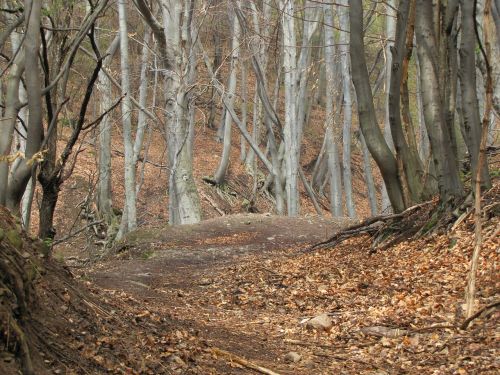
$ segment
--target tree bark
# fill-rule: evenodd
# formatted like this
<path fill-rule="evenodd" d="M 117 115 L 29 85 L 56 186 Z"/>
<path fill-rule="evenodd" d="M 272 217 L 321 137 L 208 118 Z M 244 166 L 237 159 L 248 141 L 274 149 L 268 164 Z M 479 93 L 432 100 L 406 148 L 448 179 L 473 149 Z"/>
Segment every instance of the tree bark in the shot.
<path fill-rule="evenodd" d="M 339 217 L 343 216 L 342 187 L 342 181 L 340 167 L 338 144 L 338 139 L 334 138 L 334 100 L 342 96 L 335 92 L 335 75 L 334 71 L 335 65 L 334 57 L 335 53 L 335 42 L 333 30 L 333 10 L 331 4 L 324 4 L 324 14 L 325 28 L 324 32 L 325 48 L 325 68 L 326 88 L 327 92 L 326 97 L 326 111 L 325 115 L 326 121 L 326 134 L 325 134 L 327 162 L 328 168 L 330 172 L 330 201 L 332 216 Z M 338 100 L 335 104 L 338 108 Z"/>
<path fill-rule="evenodd" d="M 389 104 L 390 86 L 392 71 L 392 56 L 391 49 L 394 45 L 394 43 L 396 28 L 397 9 L 395 0 L 388 0 L 386 4 L 386 23 L 385 21 L 386 29 L 386 41 L 384 50 L 385 62 L 385 103 L 384 110 L 385 108 L 384 129 L 384 138 L 392 152 L 394 152 L 394 146 L 393 139 L 391 134 L 390 117 Z M 382 212 L 387 213 L 391 213 L 391 207 L 390 202 L 385 184 L 382 184 L 382 198 L 381 200 Z"/>
<path fill-rule="evenodd" d="M 119 0 L 118 5 L 119 17 L 120 51 L 121 85 L 123 98 L 121 107 L 122 113 L 123 143 L 124 141 L 124 174 L 125 196 L 125 201 L 120 229 L 119 233 L 117 237 L 119 239 L 126 234 L 136 228 L 136 195 L 135 176 L 134 153 L 132 139 L 132 109 L 131 100 L 132 92 L 130 86 L 130 72 L 128 42 L 127 9 L 127 0 Z"/>
<path fill-rule="evenodd" d="M 37 1 L 28 0 L 25 2 L 26 26 L 26 31 L 24 44 L 25 62 L 25 77 L 28 100 L 28 105 L 29 115 L 25 158 L 19 165 L 9 182 L 6 204 L 9 209 L 15 214 L 19 216 L 20 212 L 20 203 L 27 184 L 31 176 L 32 164 L 36 162 L 36 154 L 39 152 L 43 136 L 42 109 L 42 88 L 39 71 L 39 60 L 38 55 L 40 47 L 41 2 Z"/>
<path fill-rule="evenodd" d="M 449 132 L 446 126 L 445 113 L 445 106 L 443 102 L 443 94 L 440 84 L 440 70 L 438 56 L 439 47 L 437 42 L 432 4 L 425 0 L 417 0 L 417 8 L 420 13 L 416 20 L 416 32 L 420 73 L 420 80 L 425 122 L 430 142 L 438 183 L 441 201 L 448 203 L 461 196 L 463 192 L 456 161 L 453 151 Z"/>
<path fill-rule="evenodd" d="M 404 134 L 401 117 L 401 96 L 402 80 L 404 72 L 404 61 L 406 53 L 406 41 L 408 21 L 410 12 L 410 0 L 400 0 L 394 45 L 391 49 L 392 59 L 391 75 L 389 91 L 389 118 L 391 130 L 397 157 L 401 160 L 404 174 L 410 194 L 408 205 L 412 205 L 420 202 L 428 197 L 424 192 L 424 187 L 422 183 L 424 175 L 423 168 L 416 150 L 409 147 Z M 413 134 L 408 134 L 409 138 L 413 136 Z"/>
<path fill-rule="evenodd" d="M 462 19 L 461 20 L 461 27 L 463 31 L 461 35 L 460 56 L 460 80 L 463 120 L 463 126 L 465 138 L 471 161 L 471 166 L 472 186 L 475 187 L 477 173 L 479 149 L 481 138 L 481 122 L 476 87 L 476 61 L 475 54 L 476 38 L 475 33 L 471 32 L 474 28 L 474 1 L 461 0 L 460 3 Z M 487 187 L 491 185 L 487 164 L 485 162 L 481 169 L 481 183 L 483 187 Z"/>
<path fill-rule="evenodd" d="M 100 215 L 104 218 L 109 225 L 113 216 L 112 206 L 111 163 L 111 121 L 110 114 L 106 114 L 99 125 L 99 178 L 97 186 L 97 207 Z M 98 80 L 98 88 L 101 92 L 101 99 L 99 103 L 101 113 L 105 113 L 112 105 L 112 92 L 110 78 L 101 70 Z M 110 64 L 120 45 L 120 34 L 117 34 L 106 51 L 107 56 L 103 62 L 104 69 Z"/>
<path fill-rule="evenodd" d="M 195 52 L 192 37 L 193 30 L 192 15 L 195 0 L 162 0 L 162 7 L 164 30 L 164 34 L 168 48 L 165 52 L 168 64 L 172 70 L 166 73 L 165 80 L 166 114 L 166 130 L 168 142 L 168 162 L 170 170 L 169 181 L 169 223 L 173 225 L 178 224 L 191 224 L 201 221 L 201 209 L 199 197 L 193 175 L 192 156 L 193 139 L 192 134 L 194 123 L 190 121 L 189 110 L 192 105 L 192 99 L 188 90 L 194 82 L 194 76 L 196 69 L 196 62 L 187 58 Z"/>
<path fill-rule="evenodd" d="M 297 89 L 296 79 L 297 69 L 295 23 L 294 15 L 295 9 L 295 0 L 289 0 L 285 1 L 281 0 L 280 5 L 282 12 L 283 42 L 283 60 L 285 95 L 285 122 L 283 130 L 284 134 L 286 177 L 287 211 L 289 216 L 295 216 L 299 214 L 298 170 L 299 166 L 299 130 L 296 115 L 297 114 L 295 97 Z"/>
<path fill-rule="evenodd" d="M 402 212 L 405 208 L 401 183 L 398 177 L 398 169 L 396 161 L 389 148 L 377 123 L 369 79 L 364 52 L 363 35 L 363 10 L 361 0 L 350 0 L 350 52 L 352 68 L 352 77 L 355 88 L 358 106 L 359 123 L 369 150 L 378 165 L 387 188 L 388 195 L 392 206 L 395 212 Z"/>
<path fill-rule="evenodd" d="M 0 122 L 0 205 L 5 205 L 7 200 L 7 194 L 9 171 L 9 161 L 4 159 L 10 154 L 13 135 L 19 109 L 19 92 L 21 76 L 23 75 L 25 65 L 24 52 L 16 50 L 24 47 L 17 45 L 12 51 L 16 56 L 10 68 L 7 80 L 5 100 L 5 110 Z"/>
<path fill-rule="evenodd" d="M 228 97 L 227 99 L 231 106 L 233 106 L 235 98 L 237 81 L 237 77 L 240 49 L 240 26 L 236 15 L 233 15 L 233 30 L 231 52 L 231 63 L 228 90 Z M 223 151 L 220 163 L 214 177 L 214 179 L 217 184 L 221 184 L 224 182 L 230 160 L 232 119 L 231 116 L 226 115 L 224 125 L 224 134 Z M 242 125 L 246 126 L 245 121 Z"/>
<path fill-rule="evenodd" d="M 348 43 L 349 43 L 349 16 L 347 8 L 348 0 L 341 0 L 338 10 L 341 31 L 340 36 L 340 46 L 339 48 L 341 64 L 341 71 L 343 87 L 343 133 L 342 137 L 343 149 L 342 159 L 343 169 L 343 179 L 345 196 L 345 200 L 348 216 L 353 219 L 357 216 L 354 202 L 352 194 L 351 150 L 351 127 L 352 121 L 351 74 Z"/>

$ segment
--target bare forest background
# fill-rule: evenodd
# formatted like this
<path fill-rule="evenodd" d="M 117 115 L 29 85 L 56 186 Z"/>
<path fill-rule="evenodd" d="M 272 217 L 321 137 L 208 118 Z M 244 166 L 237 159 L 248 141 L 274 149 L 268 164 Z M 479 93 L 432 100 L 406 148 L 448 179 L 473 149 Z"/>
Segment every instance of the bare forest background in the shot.
<path fill-rule="evenodd" d="M 111 342 L 138 344 L 125 334 L 132 329 L 152 351 L 170 344 L 167 364 L 178 372 L 205 373 L 217 356 L 232 363 L 264 373 L 275 373 L 202 341 L 182 315 L 188 315 L 215 342 L 226 344 L 227 332 L 219 335 L 206 317 L 254 332 L 256 322 L 273 326 L 266 332 L 281 332 L 254 354 L 264 362 L 268 351 L 280 357 L 284 345 L 331 347 L 319 333 L 314 344 L 296 338 L 312 338 L 302 324 L 331 338 L 350 337 L 339 348 L 356 347 L 361 357 L 345 356 L 327 364 L 307 363 L 294 355 L 278 365 L 291 372 L 296 361 L 305 374 L 311 369 L 339 370 L 343 360 L 361 368 L 419 371 L 410 365 L 415 358 L 426 369 L 444 366 L 452 373 L 492 367 L 494 330 L 467 329 L 478 319 L 494 325 L 499 303 L 494 269 L 498 263 L 498 207 L 500 89 L 500 0 L 40 0 L 0 0 L 0 324 L 0 364 L 33 375 L 39 369 L 73 363 L 83 352 L 86 369 L 130 373 L 163 373 L 163 355 L 145 360 L 141 349 L 100 357 L 100 350 Z M 93 335 L 118 331 L 93 345 L 76 343 L 82 336 L 64 337 L 86 321 L 100 324 Z M 44 336 L 75 343 L 51 362 L 45 359 Z M 43 314 L 61 303 L 51 296 L 61 296 L 67 326 L 57 325 Z M 84 297 L 91 293 L 109 293 L 102 305 L 133 319 L 112 323 L 97 297 Z M 165 340 L 154 327 L 167 323 L 180 329 Z M 131 295 L 159 301 L 138 309 Z M 68 267 L 94 287 L 75 283 Z M 452 355 L 422 343 L 426 340 L 449 349 Z M 189 336 L 191 346 L 171 349 Z M 397 280 L 408 280 L 408 296 Z M 180 320 L 159 319 L 173 312 Z M 153 320 L 150 326 L 137 326 L 142 319 Z M 293 252 L 307 243 L 309 253 Z M 345 319 L 335 328 L 332 319 Z M 373 326 L 359 327 L 363 319 Z M 253 348 L 240 351 L 252 356 Z"/>
<path fill-rule="evenodd" d="M 92 1 L 2 2 L 2 92 L 0 202 L 21 215 L 27 229 L 35 216 L 40 237 L 52 240 L 57 230 L 54 224 L 60 192 L 76 171 L 88 185 L 87 209 L 109 243 L 141 225 L 165 222 L 172 224 L 196 223 L 203 218 L 239 211 L 267 211 L 283 215 L 314 214 L 356 218 L 402 210 L 438 194 L 444 205 L 452 206 L 479 177 L 484 188 L 490 185 L 487 163 L 479 157 L 482 129 L 484 134 L 483 151 L 498 144 L 499 89 L 498 1 L 429 2 L 407 1 L 366 2 L 266 1 L 176 1 L 150 2 L 140 0 L 129 2 Z M 148 216 L 150 201 L 159 210 Z"/>

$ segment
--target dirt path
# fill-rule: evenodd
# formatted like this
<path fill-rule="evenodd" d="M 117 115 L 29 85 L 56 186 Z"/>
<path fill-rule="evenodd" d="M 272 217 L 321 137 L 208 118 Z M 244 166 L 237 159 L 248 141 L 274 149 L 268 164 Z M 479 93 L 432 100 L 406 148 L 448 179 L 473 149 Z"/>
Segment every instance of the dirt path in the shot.
<path fill-rule="evenodd" d="M 107 311 L 116 307 L 116 319 L 132 323 L 125 326 L 127 338 L 117 334 L 128 357 L 132 354 L 136 360 L 128 362 L 133 374 L 249 374 L 256 373 L 216 350 L 223 350 L 271 370 L 268 374 L 415 374 L 432 373 L 453 374 L 470 373 L 498 374 L 498 311 L 491 311 L 465 331 L 458 328 L 463 318 L 457 308 L 463 301 L 466 270 L 472 238 L 469 222 L 452 239 L 447 233 L 403 242 L 386 250 L 370 254 L 371 242 L 368 236 L 358 236 L 332 248 L 311 252 L 303 252 L 309 245 L 325 239 L 350 223 L 313 218 L 288 218 L 259 215 L 239 215 L 211 220 L 191 226 L 135 232 L 114 256 L 83 271 L 81 275 L 99 300 L 109 305 Z M 478 278 L 480 306 L 488 306 L 498 300 L 498 280 L 495 260 L 482 263 Z M 483 259 L 498 259 L 498 239 L 491 237 L 484 244 Z M 326 315 L 328 328 L 310 329 L 310 319 Z M 487 222 L 485 233 L 492 233 L 498 224 L 497 218 Z"/>
<path fill-rule="evenodd" d="M 211 347 L 221 348 L 282 373 L 302 373 L 292 366 L 282 363 L 287 348 L 271 339 L 266 326 L 258 323 L 265 320 L 265 309 L 259 311 L 235 309 L 227 306 L 222 295 L 217 301 L 217 292 L 232 285 L 220 285 L 225 276 L 235 272 L 235 267 L 253 263 L 257 259 L 264 264 L 277 256 L 292 257 L 311 244 L 321 241 L 348 224 L 348 220 L 337 220 L 317 218 L 291 218 L 260 215 L 237 215 L 207 221 L 191 226 L 140 231 L 131 236 L 126 246 L 119 250 L 117 257 L 100 265 L 85 276 L 96 286 L 107 290 L 124 292 L 141 302 L 147 311 L 169 319 L 173 325 L 195 333 Z M 209 365 L 218 373 L 246 373 L 251 370 L 228 367 L 224 361 L 217 361 Z M 229 292 L 236 299 L 240 293 L 237 289 Z M 230 279 L 232 284 L 238 276 L 234 275 Z M 244 285 L 244 279 L 237 282 Z"/>

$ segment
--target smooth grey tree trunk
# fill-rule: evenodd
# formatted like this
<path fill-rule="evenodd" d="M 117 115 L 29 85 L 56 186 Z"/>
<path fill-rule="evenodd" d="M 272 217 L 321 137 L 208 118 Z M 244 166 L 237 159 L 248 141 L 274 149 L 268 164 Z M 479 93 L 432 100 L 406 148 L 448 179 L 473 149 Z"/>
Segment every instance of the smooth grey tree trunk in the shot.
<path fill-rule="evenodd" d="M 132 139 L 132 107 L 131 100 L 132 92 L 130 86 L 130 71 L 128 45 L 127 6 L 128 2 L 125 0 L 118 0 L 120 45 L 121 88 L 123 97 L 121 105 L 122 115 L 122 122 L 124 149 L 124 171 L 125 201 L 120 229 L 116 239 L 119 239 L 129 232 L 135 229 L 137 225 L 136 218 L 136 195 L 135 176 L 134 153 Z"/>
<path fill-rule="evenodd" d="M 240 49 L 240 24 L 235 14 L 233 17 L 233 30 L 231 50 L 230 77 L 227 92 L 228 92 L 227 99 L 231 106 L 233 106 L 235 98 L 238 73 L 238 69 Z M 224 182 L 226 175 L 230 159 L 231 143 L 231 138 L 232 120 L 231 116 L 226 115 L 224 125 L 224 136 L 223 151 L 220 163 L 214 177 L 215 182 L 220 185 Z M 246 126 L 245 121 L 242 125 Z"/>
<path fill-rule="evenodd" d="M 249 2 L 252 12 L 252 16 L 253 32 L 257 35 L 261 35 L 262 39 L 258 46 L 253 46 L 252 51 L 257 54 L 264 78 L 266 78 L 268 65 L 268 49 L 269 47 L 267 41 L 269 39 L 271 27 L 271 16 L 272 8 L 269 2 L 265 1 L 262 5 L 262 27 L 260 24 L 257 10 L 254 2 Z M 259 100 L 258 91 L 256 90 L 254 99 L 253 124 L 252 135 L 255 142 L 259 145 L 263 113 L 262 101 Z M 252 169 L 255 164 L 255 155 L 254 150 L 250 148 L 246 158 L 246 165 Z M 265 79 L 266 89 L 267 91 L 267 79 Z"/>
<path fill-rule="evenodd" d="M 349 14 L 347 8 L 348 4 L 348 0 L 341 0 L 340 4 L 338 8 L 340 28 L 343 30 L 340 34 L 340 45 L 339 49 L 341 62 L 341 70 L 343 89 L 343 134 L 342 138 L 343 144 L 343 176 L 345 199 L 348 217 L 354 218 L 357 216 L 352 193 L 351 151 L 351 135 L 352 113 L 351 84 L 351 79 L 348 42 L 349 44 Z"/>
<path fill-rule="evenodd" d="M 16 215 L 20 215 L 20 204 L 27 185 L 32 173 L 33 164 L 37 163 L 36 156 L 40 149 L 43 135 L 42 108 L 42 83 L 40 78 L 38 53 L 40 49 L 41 2 L 29 0 L 25 1 L 25 16 L 26 27 L 24 44 L 25 62 L 25 79 L 27 92 L 29 117 L 28 123 L 25 159 L 21 162 L 9 181 L 6 204 Z"/>
<path fill-rule="evenodd" d="M 287 208 L 288 216 L 295 216 L 299 214 L 298 167 L 299 169 L 299 136 L 300 132 L 296 115 L 296 94 L 298 89 L 296 76 L 297 72 L 296 41 L 295 18 L 295 0 L 280 0 L 280 6 L 282 13 L 283 43 L 283 58 L 285 101 L 285 120 L 283 132 L 284 132 L 285 157 Z"/>
<path fill-rule="evenodd" d="M 97 207 L 100 215 L 110 224 L 113 213 L 112 209 L 111 160 L 111 119 L 109 114 L 106 114 L 99 125 L 99 135 L 98 139 L 99 145 L 99 178 L 97 186 Z M 103 62 L 103 70 L 99 71 L 98 84 L 98 89 L 101 93 L 101 97 L 99 104 L 101 113 L 105 113 L 112 105 L 112 91 L 110 79 L 103 71 L 109 66 L 120 45 L 120 34 L 117 34 L 106 51 L 107 56 Z"/>
<path fill-rule="evenodd" d="M 14 41 L 12 54 L 17 54 L 10 68 L 7 78 L 5 97 L 5 109 L 3 115 L 0 120 L 0 205 L 5 205 L 7 198 L 7 192 L 9 176 L 9 160 L 4 160 L 11 152 L 11 146 L 18 113 L 20 84 L 25 65 L 24 52 L 17 50 L 23 47 L 16 43 L 17 38 L 13 34 L 11 40 Z"/>
<path fill-rule="evenodd" d="M 242 123 L 247 127 L 247 110 L 248 106 L 247 99 L 248 93 L 247 70 L 247 65 L 244 61 L 241 65 L 241 101 Z M 246 146 L 246 142 L 243 136 L 241 136 L 240 141 L 240 159 L 243 163 L 246 158 L 247 150 Z"/>
<path fill-rule="evenodd" d="M 148 77 L 148 67 L 150 55 L 150 47 L 149 45 L 151 37 L 151 31 L 147 30 L 144 35 L 143 46 L 141 56 L 140 78 L 139 93 L 139 103 L 141 107 L 146 107 L 147 103 L 149 82 Z M 136 166 L 140 156 L 144 140 L 145 131 L 147 127 L 147 116 L 143 111 L 139 111 L 137 119 L 137 125 L 135 139 L 133 149 L 133 165 Z"/>
<path fill-rule="evenodd" d="M 311 68 L 311 41 L 319 25 L 319 19 L 323 9 L 312 1 L 306 0 L 304 6 L 304 12 L 302 32 L 302 44 L 300 49 L 300 53 L 298 57 L 296 71 L 296 86 L 298 90 L 296 95 L 297 125 L 298 129 L 299 151 L 300 153 L 300 144 L 302 137 L 303 130 L 306 125 L 307 115 L 307 109 L 312 98 L 308 93 L 308 84 Z"/>
<path fill-rule="evenodd" d="M 189 90 L 194 81 L 194 76 L 196 69 L 196 61 L 188 58 L 194 54 L 193 35 L 193 14 L 194 0 L 162 0 L 162 8 L 164 32 L 168 48 L 165 50 L 166 62 L 168 69 L 165 74 L 166 122 L 166 129 L 168 144 L 169 167 L 170 171 L 169 180 L 169 223 L 173 225 L 178 224 L 191 224 L 201 221 L 201 207 L 197 189 L 193 174 L 192 152 L 193 142 L 192 132 L 194 124 L 189 112 L 192 102 Z"/>
<path fill-rule="evenodd" d="M 370 154 L 368 149 L 362 132 L 359 133 L 359 138 L 363 155 L 363 167 L 365 179 L 367 186 L 367 190 L 370 208 L 371 215 L 374 216 L 378 214 L 378 210 L 375 185 L 373 178 L 372 170 L 371 165 L 371 159 Z"/>
<path fill-rule="evenodd" d="M 325 68 L 326 88 L 327 92 L 326 97 L 326 111 L 325 115 L 326 121 L 326 132 L 325 137 L 326 145 L 326 150 L 328 161 L 327 165 L 330 172 L 330 196 L 331 212 L 334 217 L 339 217 L 343 216 L 342 188 L 342 182 L 339 159 L 338 140 L 334 136 L 334 101 L 339 95 L 336 91 L 336 84 L 334 71 L 335 61 L 334 57 L 335 53 L 335 41 L 333 27 L 333 12 L 332 5 L 327 4 L 323 6 L 324 14 L 325 28 L 324 32 L 325 48 L 324 52 L 325 56 Z"/>

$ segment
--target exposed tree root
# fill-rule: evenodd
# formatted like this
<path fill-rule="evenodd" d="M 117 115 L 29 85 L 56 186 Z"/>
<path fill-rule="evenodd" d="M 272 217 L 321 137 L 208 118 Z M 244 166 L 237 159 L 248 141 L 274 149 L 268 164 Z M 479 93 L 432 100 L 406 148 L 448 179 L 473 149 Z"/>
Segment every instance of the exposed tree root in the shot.
<path fill-rule="evenodd" d="M 362 222 L 349 227 L 337 233 L 329 239 L 313 245 L 305 251 L 310 251 L 331 248 L 350 238 L 363 234 L 370 234 L 372 243 L 370 253 L 386 249 L 410 238 L 419 238 L 428 234 L 444 230 L 454 230 L 469 217 L 474 210 L 472 198 L 468 196 L 456 204 L 456 208 L 440 204 L 435 200 L 428 201 L 411 207 L 400 213 L 370 217 Z M 499 215 L 498 197 L 500 193 L 498 183 L 489 190 L 482 193 L 481 200 L 484 207 L 482 214 L 483 220 Z"/>
<path fill-rule="evenodd" d="M 309 248 L 309 251 L 332 247 L 350 238 L 360 234 L 369 234 L 374 236 L 374 243 L 376 244 L 381 242 L 391 234 L 398 234 L 387 242 L 377 246 L 377 248 L 390 246 L 403 240 L 410 234 L 415 234 L 415 221 L 410 219 L 414 217 L 425 208 L 436 202 L 429 201 L 411 207 L 398 214 L 382 215 L 371 217 L 358 224 L 349 227 L 337 233 L 330 238 L 314 245 Z M 376 251 L 375 247 L 372 251 Z M 417 215 L 421 217 L 424 215 Z"/>

